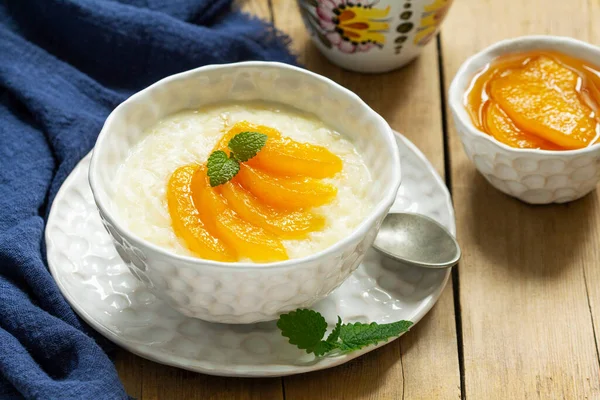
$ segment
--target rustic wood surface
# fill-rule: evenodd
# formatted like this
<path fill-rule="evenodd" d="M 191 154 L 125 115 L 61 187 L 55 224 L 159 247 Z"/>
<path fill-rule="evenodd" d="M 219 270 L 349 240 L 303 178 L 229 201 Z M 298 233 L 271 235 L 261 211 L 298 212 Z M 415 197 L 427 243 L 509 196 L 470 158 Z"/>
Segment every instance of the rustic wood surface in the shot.
<path fill-rule="evenodd" d="M 401 70 L 381 75 L 362 75 L 342 70 L 326 61 L 311 43 L 292 0 L 240 0 L 243 10 L 272 22 L 293 39 L 292 49 L 307 68 L 330 78 L 354 91 L 387 120 L 393 128 L 403 133 L 420 148 L 446 180 L 453 194 L 456 212 L 459 241 L 463 249 L 463 260 L 435 307 L 417 326 L 399 340 L 344 365 L 324 371 L 282 378 L 262 379 L 241 379 L 212 377 L 165 366 L 143 359 L 123 350 L 117 353 L 116 365 L 128 393 L 137 399 L 237 399 L 242 400 L 401 399 L 600 399 L 600 358 L 598 353 L 600 322 L 600 201 L 596 193 L 569 205 L 537 207 L 528 206 L 502 194 L 488 185 L 465 156 L 447 113 L 444 94 L 458 67 L 468 56 L 501 39 L 527 34 L 562 34 L 600 45 L 600 2 L 587 0 L 561 1 L 557 0 L 503 1 L 457 0 L 450 10 L 439 37 L 426 47 L 419 59 Z"/>
<path fill-rule="evenodd" d="M 537 207 L 526 205 L 499 192 L 486 183 L 466 157 L 450 120 L 447 135 L 449 143 L 450 173 L 457 220 L 458 238 L 464 249 L 464 256 L 459 269 L 460 312 L 462 331 L 462 356 L 464 360 L 464 384 L 462 390 L 467 399 L 505 398 L 510 399 L 600 399 L 599 361 L 592 321 L 598 322 L 600 263 L 598 240 L 600 210 L 597 192 L 571 204 Z M 533 0 L 522 2 L 463 0 L 456 1 L 443 28 L 441 38 L 441 55 L 446 89 L 460 65 L 468 56 L 501 39 L 528 34 L 548 34 L 572 36 L 596 44 L 600 43 L 600 30 L 594 22 L 600 15 L 600 2 L 581 0 L 563 1 Z"/>

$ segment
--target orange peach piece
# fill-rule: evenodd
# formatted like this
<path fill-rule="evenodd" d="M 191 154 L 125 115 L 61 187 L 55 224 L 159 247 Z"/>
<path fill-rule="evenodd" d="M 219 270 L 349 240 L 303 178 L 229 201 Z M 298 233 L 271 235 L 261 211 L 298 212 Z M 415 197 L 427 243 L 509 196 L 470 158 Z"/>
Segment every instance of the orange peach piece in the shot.
<path fill-rule="evenodd" d="M 517 128 L 500 107 L 495 102 L 490 102 L 485 111 L 485 122 L 490 134 L 499 141 L 509 146 L 517 148 L 543 149 L 548 150 L 562 150 L 559 146 L 536 136 L 523 132 Z"/>
<path fill-rule="evenodd" d="M 557 63 L 549 58 L 538 62 L 531 61 L 524 68 L 515 70 L 490 82 L 490 93 L 492 98 L 514 122 L 518 128 L 547 140 L 567 149 L 583 148 L 590 144 L 597 137 L 597 123 L 593 116 L 592 109 L 579 99 L 576 91 L 577 75 L 563 66 L 551 66 L 547 64 Z"/>
<path fill-rule="evenodd" d="M 218 192 L 210 185 L 205 166 L 201 166 L 194 174 L 191 186 L 193 199 L 202 220 L 210 232 L 221 239 L 235 250 L 240 258 L 248 258 L 255 262 L 268 262 L 284 260 L 288 259 L 287 252 L 279 239 L 266 231 L 243 220 L 232 210 L 228 206 L 226 202 Z"/>
<path fill-rule="evenodd" d="M 488 92 L 488 84 L 499 75 L 508 70 L 521 67 L 523 63 L 523 57 L 519 54 L 512 54 L 502 56 L 487 67 L 476 74 L 473 78 L 466 98 L 465 105 L 467 111 L 470 115 L 473 122 L 479 130 L 484 130 L 483 112 L 482 111 L 489 99 Z"/>
<path fill-rule="evenodd" d="M 255 157 L 248 161 L 248 165 L 259 168 L 276 175 L 291 176 L 302 175 L 317 178 L 323 178 L 330 177 L 342 170 L 342 160 L 322 146 L 298 142 L 288 138 L 283 138 L 278 130 L 266 126 L 253 124 L 246 121 L 242 121 L 233 125 L 215 146 L 215 150 L 222 150 L 229 154 L 228 143 L 237 134 L 248 131 L 261 133 L 268 136 L 267 143 Z"/>
<path fill-rule="evenodd" d="M 248 165 L 268 172 L 275 175 L 290 176 L 306 176 L 316 178 L 325 178 L 333 176 L 342 170 L 342 160 L 337 156 L 324 147 L 307 143 L 303 143 L 295 141 L 289 138 L 277 137 L 269 137 L 266 144 L 260 152 L 253 158 L 248 161 Z"/>
<path fill-rule="evenodd" d="M 330 184 L 326 184 L 312 178 L 303 178 L 299 179 L 283 178 L 271 175 L 258 169 L 255 169 L 242 163 L 239 172 L 233 179 L 259 199 L 262 203 L 275 208 L 285 210 L 296 210 L 319 206 L 329 202 L 337 195 L 337 188 Z"/>
<path fill-rule="evenodd" d="M 241 121 L 234 124 L 222 137 L 218 142 L 215 147 L 213 151 L 220 150 L 224 151 L 229 155 L 230 151 L 228 147 L 228 144 L 231 139 L 238 134 L 244 132 L 256 132 L 261 133 L 267 135 L 269 139 L 273 138 L 277 138 L 281 136 L 280 132 L 276 129 L 261 125 L 253 124 L 249 122 L 245 121 Z"/>
<path fill-rule="evenodd" d="M 325 224 L 325 219 L 321 216 L 309 212 L 303 211 L 280 212 L 270 207 L 264 205 L 254 196 L 236 182 L 228 182 L 223 185 L 219 186 L 219 190 L 229 206 L 243 219 L 270 232 L 283 239 L 301 239 L 305 238 L 309 232 L 317 231 L 323 228 Z"/>
<path fill-rule="evenodd" d="M 169 180 L 167 187 L 167 196 L 168 208 L 172 221 L 172 225 L 176 235 L 184 241 L 189 249 L 200 257 L 207 259 L 221 261 L 236 261 L 236 254 L 222 241 L 209 233 L 200 217 L 199 213 L 195 207 L 193 201 L 190 188 L 192 178 L 198 167 L 197 165 L 186 165 L 174 171 Z"/>

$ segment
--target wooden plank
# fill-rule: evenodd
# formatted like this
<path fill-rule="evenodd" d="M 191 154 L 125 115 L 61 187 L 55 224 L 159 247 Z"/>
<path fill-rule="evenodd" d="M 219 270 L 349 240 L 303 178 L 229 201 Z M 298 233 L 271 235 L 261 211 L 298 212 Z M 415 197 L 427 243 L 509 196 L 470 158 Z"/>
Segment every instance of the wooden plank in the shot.
<path fill-rule="evenodd" d="M 600 371 L 584 276 L 586 271 L 594 311 L 597 317 L 600 296 L 598 289 L 600 255 L 598 251 L 598 214 L 600 210 L 597 192 L 573 204 L 536 207 L 528 206 L 499 192 L 486 183 L 466 157 L 454 128 L 450 126 L 449 132 L 453 191 L 457 214 L 459 238 L 464 254 L 459 271 L 461 312 L 463 327 L 465 388 L 466 399 L 600 399 Z M 442 31 L 442 56 L 447 87 L 460 65 L 468 56 L 501 39 L 527 34 L 554 34 L 571 36 L 598 43 L 600 34 L 595 26 L 600 11 L 600 3 L 583 0 L 563 1 L 533 0 L 525 2 L 464 0 L 455 2 Z"/>
<path fill-rule="evenodd" d="M 281 378 L 265 379 L 250 379 L 217 377 L 205 375 L 159 364 L 142 358 L 122 350 L 118 354 L 115 361 L 119 375 L 129 395 L 140 400 L 151 399 L 221 400 L 279 400 L 283 399 Z"/>
<path fill-rule="evenodd" d="M 142 399 L 147 400 L 180 399 L 191 400 L 283 400 L 281 378 L 263 379 L 226 378 L 205 375 L 166 366 L 149 361 L 140 359 L 144 373 L 144 382 L 142 392 Z"/>
<path fill-rule="evenodd" d="M 137 399 L 142 399 L 142 389 L 143 375 L 141 359 L 135 355 L 125 350 L 118 349 L 115 358 L 115 365 L 121 381 L 128 395 Z"/>
<path fill-rule="evenodd" d="M 590 260 L 583 263 L 584 275 L 586 286 L 589 306 L 594 330 L 596 356 L 600 364 L 600 284 L 600 270 L 597 261 L 600 260 L 600 250 L 596 244 L 600 242 L 600 229 L 593 229 L 585 246 L 585 254 L 591 254 Z M 600 28 L 596 22 L 600 17 L 600 5 L 596 2 L 587 2 L 588 7 L 585 14 L 588 20 L 587 28 L 589 29 L 585 36 L 579 37 L 595 45 L 600 45 Z M 600 226 L 600 214 L 597 212 L 587 216 L 590 224 L 595 227 Z M 596 210 L 600 209 L 600 195 L 594 192 L 593 197 L 594 204 L 593 207 Z"/>
<path fill-rule="evenodd" d="M 115 362 L 118 372 L 128 394 L 140 400 L 153 399 L 166 399 L 231 400 L 283 400 L 282 383 L 280 378 L 264 379 L 249 379 L 213 377 L 159 364 L 136 356 L 121 349 L 117 355 Z M 269 21 L 272 21 L 268 0 L 243 0 L 236 3 L 244 11 Z"/>
<path fill-rule="evenodd" d="M 339 367 L 330 370 L 283 378 L 286 400 L 309 399 L 399 399 L 403 396 L 407 399 L 460 399 L 460 387 L 452 289 L 449 284 L 437 305 L 414 329 L 400 340 Z M 287 33 L 292 39 L 293 51 L 300 56 L 300 61 L 311 70 L 329 77 L 356 93 L 387 120 L 393 128 L 403 133 L 423 151 L 443 176 L 444 158 L 437 56 L 435 45 L 428 46 L 421 58 L 402 70 L 380 75 L 365 75 L 345 71 L 329 63 L 312 44 L 296 8 L 286 0 L 272 0 L 275 26 Z"/>

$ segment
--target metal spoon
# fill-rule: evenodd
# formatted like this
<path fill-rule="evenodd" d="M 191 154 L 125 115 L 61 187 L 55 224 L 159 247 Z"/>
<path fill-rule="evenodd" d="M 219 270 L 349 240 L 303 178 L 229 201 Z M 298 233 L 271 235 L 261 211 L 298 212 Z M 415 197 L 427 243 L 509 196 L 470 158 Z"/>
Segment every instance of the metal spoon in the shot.
<path fill-rule="evenodd" d="M 448 268 L 457 264 L 461 256 L 461 250 L 453 235 L 444 227 L 436 221 L 423 215 L 411 213 L 391 213 L 386 216 L 373 245 L 376 250 L 391 258 L 413 266 L 429 268 Z"/>

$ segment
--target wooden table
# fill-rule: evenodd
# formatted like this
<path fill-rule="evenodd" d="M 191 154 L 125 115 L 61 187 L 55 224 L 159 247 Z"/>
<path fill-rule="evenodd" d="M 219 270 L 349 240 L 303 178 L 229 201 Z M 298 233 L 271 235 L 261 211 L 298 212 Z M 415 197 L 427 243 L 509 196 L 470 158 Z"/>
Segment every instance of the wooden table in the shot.
<path fill-rule="evenodd" d="M 292 0 L 246 0 L 241 6 L 249 12 L 271 21 L 293 39 L 292 46 L 308 69 L 329 77 L 358 94 L 397 130 L 403 133 L 423 151 L 446 181 L 453 195 L 459 240 L 463 249 L 463 259 L 438 303 L 424 319 L 402 338 L 342 366 L 319 372 L 282 378 L 244 379 L 211 377 L 157 364 L 122 351 L 117 356 L 117 368 L 129 394 L 139 399 L 275 399 L 298 400 L 340 399 L 600 399 L 600 359 L 598 349 L 600 334 L 600 208 L 598 192 L 571 204 L 536 207 L 526 205 L 499 192 L 486 183 L 466 157 L 449 116 L 445 96 L 449 83 L 460 65 L 468 56 L 501 39 L 527 34 L 554 34 L 570 36 L 600 45 L 600 2 L 596 0 L 455 0 L 438 39 L 428 45 L 419 59 L 403 69 L 382 75 L 363 75 L 344 71 L 325 60 L 311 43 Z"/>

